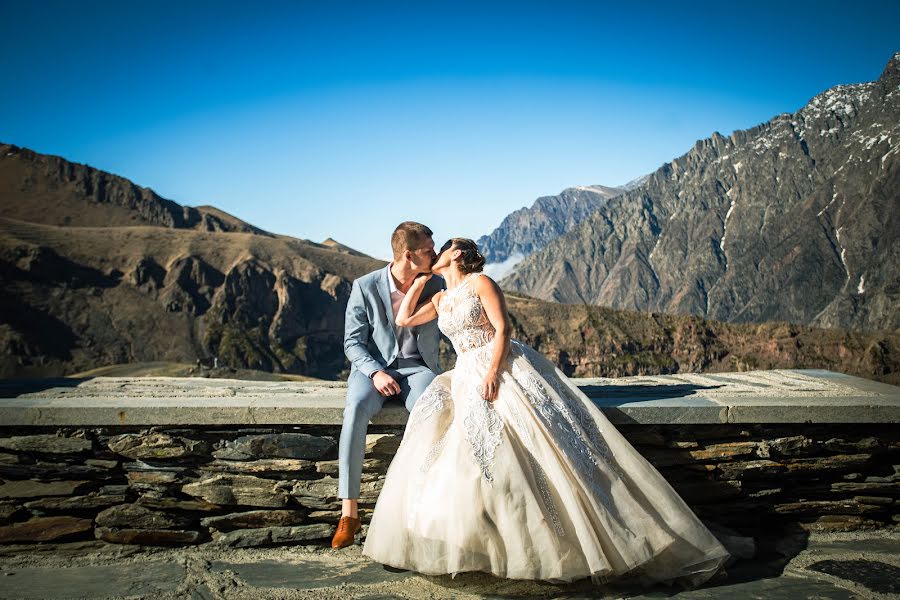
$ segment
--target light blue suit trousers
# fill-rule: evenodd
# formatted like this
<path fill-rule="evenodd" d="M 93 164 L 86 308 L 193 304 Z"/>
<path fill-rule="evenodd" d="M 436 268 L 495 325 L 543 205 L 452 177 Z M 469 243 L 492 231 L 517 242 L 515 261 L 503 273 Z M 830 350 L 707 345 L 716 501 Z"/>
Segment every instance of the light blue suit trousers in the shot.
<path fill-rule="evenodd" d="M 436 320 L 412 328 L 421 359 L 399 358 L 399 348 L 394 330 L 394 319 L 390 295 L 389 265 L 357 279 L 353 283 L 345 315 L 344 349 L 351 365 L 339 447 L 339 465 L 338 498 L 359 498 L 362 470 L 365 453 L 365 438 L 369 421 L 382 409 L 385 401 L 391 398 L 399 398 L 410 412 L 419 397 L 436 375 L 442 372 L 438 362 L 438 350 L 440 335 Z M 369 375 L 381 369 L 397 380 L 401 390 L 398 395 L 386 398 L 379 393 Z M 447 288 L 442 277 L 434 275 L 425 286 L 419 299 L 420 303 L 438 291 Z"/>

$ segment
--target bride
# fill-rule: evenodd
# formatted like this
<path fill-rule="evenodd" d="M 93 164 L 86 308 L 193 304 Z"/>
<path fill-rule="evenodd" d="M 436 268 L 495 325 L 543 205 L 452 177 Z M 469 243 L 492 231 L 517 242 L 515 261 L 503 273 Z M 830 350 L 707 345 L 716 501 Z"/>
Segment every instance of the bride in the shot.
<path fill-rule="evenodd" d="M 426 574 L 453 574 L 476 570 L 507 578 L 568 582 L 589 576 L 595 584 L 627 576 L 643 583 L 660 582 L 696 586 L 713 576 L 730 555 L 654 467 L 626 441 L 594 403 L 545 357 L 523 342 L 510 338 L 511 325 L 502 291 L 493 280 L 480 272 L 485 260 L 471 239 L 453 238 L 444 245 L 431 271 L 444 277 L 448 288 L 417 306 L 421 290 L 431 274 L 420 275 L 404 298 L 397 315 L 397 325 L 411 327 L 437 318 L 440 330 L 451 340 L 457 355 L 456 367 L 437 376 L 414 405 L 401 443 L 391 463 L 370 523 L 362 552 L 377 562 Z"/>

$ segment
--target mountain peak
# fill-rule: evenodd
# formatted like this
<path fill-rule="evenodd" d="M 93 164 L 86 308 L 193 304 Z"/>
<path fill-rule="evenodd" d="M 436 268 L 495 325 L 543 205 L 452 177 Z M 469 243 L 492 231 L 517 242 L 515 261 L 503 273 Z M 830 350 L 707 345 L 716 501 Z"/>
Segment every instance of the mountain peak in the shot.
<path fill-rule="evenodd" d="M 524 207 L 506 216 L 500 225 L 488 235 L 481 236 L 477 241 L 480 250 L 487 260 L 488 266 L 502 264 L 503 268 L 493 268 L 489 274 L 498 278 L 522 258 L 544 247 L 552 240 L 570 230 L 610 199 L 622 193 L 622 189 L 595 184 L 567 188 L 555 196 L 541 196 L 529 207 Z"/>
<path fill-rule="evenodd" d="M 336 240 L 328 236 L 320 245 L 342 252 L 350 254 L 357 256 L 368 256 L 363 253 L 343 244 Z"/>
<path fill-rule="evenodd" d="M 879 78 L 879 81 L 893 84 L 900 85 L 900 52 L 895 52 L 888 62 Z"/>

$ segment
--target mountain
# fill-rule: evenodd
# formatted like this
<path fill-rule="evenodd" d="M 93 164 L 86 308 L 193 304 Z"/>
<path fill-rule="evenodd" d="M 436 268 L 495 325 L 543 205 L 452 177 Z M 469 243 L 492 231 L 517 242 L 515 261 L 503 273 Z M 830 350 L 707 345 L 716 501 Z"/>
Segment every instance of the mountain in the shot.
<path fill-rule="evenodd" d="M 343 317 L 352 279 L 386 264 L 343 246 L 338 248 L 265 232 L 213 207 L 184 207 L 116 175 L 9 145 L 0 146 L 0 305 L 0 377 L 62 375 L 114 364 L 159 361 L 188 362 L 217 356 L 222 364 L 235 367 L 331 378 L 344 371 Z"/>
<path fill-rule="evenodd" d="M 9 144 L 0 143 L 0 208 L 5 218 L 61 226 L 109 227 L 132 225 L 149 225 L 208 231 L 239 232 L 272 235 L 212 206 L 190 207 L 162 198 L 150 189 L 138 186 L 126 179 L 85 165 L 71 162 L 60 157 L 41 154 Z"/>
<path fill-rule="evenodd" d="M 211 206 L 185 207 L 115 175 L 3 143 L 0 150 L 0 377 L 33 377 L 106 372 L 183 372 L 198 359 L 219 358 L 220 373 L 266 372 L 333 379 L 346 376 L 348 365 L 343 353 L 343 318 L 352 279 L 386 264 L 331 239 L 319 243 L 266 232 Z M 668 315 L 546 302 L 512 291 L 507 293 L 514 336 L 536 347 L 572 376 L 601 376 L 797 367 L 826 368 L 898 384 L 900 334 L 855 332 L 815 328 L 779 322 L 758 325 L 722 323 L 694 316 Z M 614 204 L 627 207 L 616 195 L 588 218 L 588 222 Z M 452 368 L 454 358 L 443 344 L 444 368 Z M 653 190 L 658 173 L 634 191 Z M 853 222 L 840 222 L 842 242 Z M 896 217 L 886 210 L 882 219 L 888 228 Z M 866 274 L 866 292 L 878 282 Z M 734 234 L 729 220 L 728 250 Z M 889 151 L 883 163 L 893 165 Z"/>
<path fill-rule="evenodd" d="M 606 202 L 573 229 L 522 261 L 501 283 L 505 289 L 563 303 L 584 303 L 631 310 L 700 315 L 717 320 L 736 322 L 786 321 L 824 327 L 897 331 L 900 325 L 900 53 L 896 53 L 875 82 L 836 86 L 818 95 L 795 113 L 784 113 L 751 129 L 739 130 L 726 137 L 717 132 L 650 175 L 641 185 Z"/>
<path fill-rule="evenodd" d="M 485 271 L 497 279 L 508 273 L 524 258 L 547 245 L 551 241 L 570 229 L 605 203 L 608 199 L 621 193 L 621 189 L 599 186 L 570 187 L 558 195 L 540 197 L 529 207 L 524 207 L 508 215 L 492 233 L 481 237 L 477 243 L 487 262 Z"/>

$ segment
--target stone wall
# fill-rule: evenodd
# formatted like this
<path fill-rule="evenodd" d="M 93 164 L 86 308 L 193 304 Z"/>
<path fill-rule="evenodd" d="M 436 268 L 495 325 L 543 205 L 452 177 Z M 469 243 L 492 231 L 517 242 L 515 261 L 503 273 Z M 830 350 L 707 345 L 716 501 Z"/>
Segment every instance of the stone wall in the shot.
<path fill-rule="evenodd" d="M 96 538 L 119 544 L 180 545 L 212 542 L 237 547 L 283 544 L 327 544 L 340 514 L 340 501 L 336 498 L 338 425 L 270 425 L 251 428 L 235 426 L 150 427 L 126 426 L 80 427 L 0 426 L 0 543 L 47 542 Z M 619 425 L 620 431 L 648 458 L 703 519 L 755 537 L 765 528 L 794 524 L 809 530 L 843 530 L 889 526 L 900 522 L 896 503 L 900 492 L 900 433 L 893 423 L 758 424 Z M 372 425 L 368 438 L 359 511 L 364 523 L 369 521 L 389 463 L 402 437 L 403 426 Z"/>

